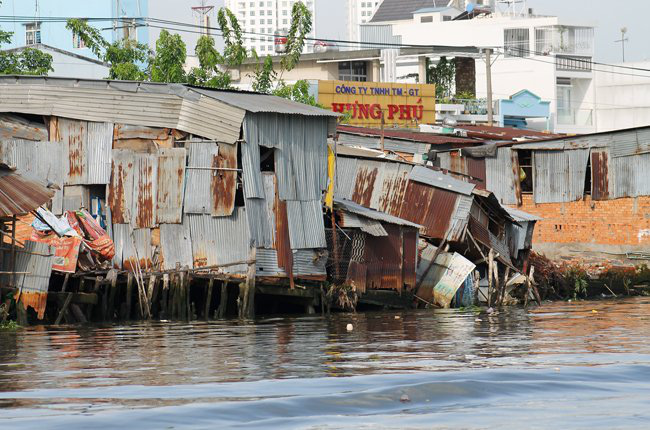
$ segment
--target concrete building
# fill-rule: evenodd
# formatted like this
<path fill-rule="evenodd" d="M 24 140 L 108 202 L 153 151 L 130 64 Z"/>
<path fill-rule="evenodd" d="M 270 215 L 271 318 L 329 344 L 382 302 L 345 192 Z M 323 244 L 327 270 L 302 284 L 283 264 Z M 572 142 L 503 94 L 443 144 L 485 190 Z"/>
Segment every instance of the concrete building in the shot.
<path fill-rule="evenodd" d="M 596 102 L 596 122 L 598 131 L 603 132 L 623 128 L 640 127 L 650 125 L 650 70 L 650 61 L 634 63 L 627 63 L 610 66 L 598 65 L 594 67 Z"/>
<path fill-rule="evenodd" d="M 245 46 L 248 50 L 255 49 L 260 56 L 275 53 L 273 34 L 277 31 L 282 32 L 287 31 L 291 24 L 291 12 L 296 0 L 258 0 L 254 1 L 226 0 L 224 5 L 233 12 L 239 21 L 243 31 L 247 33 L 244 40 Z M 306 37 L 313 38 L 316 33 L 315 1 L 311 0 L 304 2 L 314 17 L 311 31 Z M 313 44 L 306 43 L 305 52 L 311 52 Z"/>
<path fill-rule="evenodd" d="M 73 77 L 83 79 L 105 79 L 109 74 L 110 64 L 104 62 L 99 60 L 68 51 L 42 44 L 29 45 L 32 48 L 38 49 L 52 56 L 52 70 L 47 75 L 51 77 Z M 13 48 L 6 51 L 20 52 L 27 47 L 23 47 Z"/>
<path fill-rule="evenodd" d="M 42 44 L 91 58 L 97 58 L 83 43 L 79 38 L 66 28 L 66 23 L 61 20 L 54 21 L 47 18 L 56 17 L 92 17 L 111 18 L 104 21 L 93 21 L 92 25 L 101 29 L 102 36 L 110 42 L 126 37 L 132 38 L 143 43 L 149 43 L 149 32 L 147 26 L 140 26 L 138 22 L 122 23 L 119 18 L 124 17 L 139 17 L 148 16 L 149 0 L 99 0 L 88 2 L 75 2 L 55 0 L 4 0 L 0 5 L 0 16 L 33 17 L 33 21 L 18 20 L 14 22 L 0 21 L 0 29 L 14 33 L 10 44 L 4 44 L 1 48 L 6 49 Z"/>
<path fill-rule="evenodd" d="M 371 0 L 367 1 L 363 0 L 348 0 L 348 41 L 360 41 L 360 35 L 359 26 L 369 21 L 381 2 L 380 0 Z"/>
<path fill-rule="evenodd" d="M 492 68 L 493 95 L 495 99 L 508 97 L 524 89 L 531 91 L 542 99 L 551 101 L 551 126 L 554 131 L 573 133 L 587 133 L 596 131 L 594 77 L 591 63 L 594 50 L 593 26 L 551 16 L 538 16 L 531 10 L 522 7 L 523 1 L 513 7 L 511 2 L 496 1 L 489 7 L 470 7 L 463 11 L 461 2 L 422 0 L 384 0 L 369 22 L 361 26 L 361 40 L 365 42 L 382 42 L 417 45 L 475 46 L 495 49 Z M 422 66 L 420 56 L 401 57 L 397 62 L 395 74 L 398 81 L 416 81 Z M 486 97 L 486 66 L 484 61 L 478 59 L 475 63 L 476 96 Z"/>

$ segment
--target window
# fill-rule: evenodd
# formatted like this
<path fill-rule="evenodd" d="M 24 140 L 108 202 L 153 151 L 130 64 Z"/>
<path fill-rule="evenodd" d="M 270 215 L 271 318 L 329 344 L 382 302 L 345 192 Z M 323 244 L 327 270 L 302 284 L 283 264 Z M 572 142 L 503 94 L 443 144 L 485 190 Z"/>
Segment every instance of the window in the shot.
<path fill-rule="evenodd" d="M 504 29 L 504 45 L 505 55 L 508 57 L 526 57 L 530 56 L 530 42 L 529 29 L 515 28 L 517 29 Z"/>
<path fill-rule="evenodd" d="M 366 62 L 362 61 L 348 61 L 339 63 L 339 80 L 367 82 L 367 66 Z"/>
<path fill-rule="evenodd" d="M 250 25 L 255 25 L 255 20 L 250 20 Z"/>
<path fill-rule="evenodd" d="M 444 15 L 443 18 L 443 22 L 451 21 L 452 19 L 452 17 L 450 16 Z"/>
<path fill-rule="evenodd" d="M 574 112 L 572 108 L 572 104 L 571 100 L 572 94 L 571 78 L 557 78 L 556 94 L 557 104 L 557 120 L 558 124 L 575 124 Z"/>
<path fill-rule="evenodd" d="M 518 153 L 519 165 L 520 169 L 519 176 L 521 189 L 522 193 L 529 194 L 533 192 L 533 173 L 532 150 L 519 150 Z"/>
<path fill-rule="evenodd" d="M 41 44 L 41 39 L 40 22 L 36 22 L 32 23 L 25 24 L 26 30 L 26 35 L 25 44 L 28 45 Z"/>
<path fill-rule="evenodd" d="M 264 19 L 260 19 L 260 24 L 264 25 L 266 21 Z"/>
<path fill-rule="evenodd" d="M 287 10 L 286 9 L 282 11 L 282 15 L 285 16 L 287 16 Z"/>
<path fill-rule="evenodd" d="M 264 16 L 265 15 L 265 11 L 264 10 L 260 10 L 260 16 Z"/>
<path fill-rule="evenodd" d="M 287 19 L 283 19 L 283 23 L 284 25 L 288 24 L 288 20 Z"/>
<path fill-rule="evenodd" d="M 433 21 L 433 16 L 423 16 L 425 17 L 421 17 L 421 23 L 432 23 Z"/>

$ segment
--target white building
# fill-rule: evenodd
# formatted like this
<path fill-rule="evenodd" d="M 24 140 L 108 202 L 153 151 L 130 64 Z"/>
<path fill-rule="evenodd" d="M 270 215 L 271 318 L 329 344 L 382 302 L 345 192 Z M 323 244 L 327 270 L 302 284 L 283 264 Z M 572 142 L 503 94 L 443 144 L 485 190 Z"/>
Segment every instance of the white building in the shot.
<path fill-rule="evenodd" d="M 225 6 L 231 10 L 239 21 L 243 32 L 245 47 L 249 50 L 255 49 L 260 56 L 274 53 L 274 35 L 276 31 L 287 31 L 291 24 L 291 12 L 296 0 L 257 0 L 253 1 L 233 0 L 225 0 Z M 313 38 L 316 31 L 315 0 L 303 1 L 312 14 L 312 31 L 305 37 Z M 312 45 L 308 40 L 305 46 L 305 52 L 311 52 Z"/>
<path fill-rule="evenodd" d="M 596 117 L 597 131 L 602 132 L 625 128 L 640 127 L 650 125 L 650 71 L 650 60 L 645 62 L 627 63 L 612 66 L 594 65 L 596 101 Z"/>
<path fill-rule="evenodd" d="M 381 2 L 381 0 L 348 0 L 348 41 L 359 41 L 359 26 L 369 21 Z"/>
<path fill-rule="evenodd" d="M 39 43 L 28 47 L 37 49 L 52 56 L 52 70 L 47 75 L 53 77 L 67 77 L 85 79 L 104 79 L 109 77 L 110 64 L 69 51 Z M 20 52 L 27 48 L 26 46 L 6 50 L 6 52 Z"/>
<path fill-rule="evenodd" d="M 475 46 L 494 49 L 492 69 L 493 99 L 505 98 L 522 90 L 529 90 L 545 100 L 551 101 L 551 127 L 555 132 L 578 133 L 594 132 L 596 128 L 594 78 L 591 62 L 594 50 L 593 27 L 552 16 L 538 16 L 526 7 L 523 1 L 492 1 L 492 13 L 482 13 L 480 8 L 469 14 L 461 9 L 465 1 L 416 0 L 384 0 L 369 22 L 361 26 L 361 40 L 367 42 L 386 42 L 410 45 Z M 386 76 L 394 75 L 401 79 L 422 75 L 423 59 L 416 56 L 409 60 L 402 57 L 395 65 L 396 70 L 391 73 L 389 64 L 381 64 Z M 475 59 L 476 97 L 486 97 L 486 65 L 483 59 Z M 449 3 L 458 7 L 448 7 Z"/>

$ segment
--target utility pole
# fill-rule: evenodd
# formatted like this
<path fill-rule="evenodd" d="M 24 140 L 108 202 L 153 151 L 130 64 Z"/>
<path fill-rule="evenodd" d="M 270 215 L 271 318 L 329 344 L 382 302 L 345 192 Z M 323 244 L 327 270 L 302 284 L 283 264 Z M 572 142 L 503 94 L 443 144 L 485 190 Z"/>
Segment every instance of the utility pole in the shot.
<path fill-rule="evenodd" d="M 200 31 L 202 35 L 210 35 L 210 14 L 213 10 L 214 6 L 206 4 L 206 0 L 201 0 L 201 5 L 190 8 L 198 15 L 199 23 L 201 29 Z"/>
<path fill-rule="evenodd" d="M 492 90 L 491 61 L 492 48 L 486 48 L 485 51 L 486 71 L 487 87 L 487 105 L 488 125 L 493 127 L 493 105 L 492 96 L 493 98 Z"/>
<path fill-rule="evenodd" d="M 614 42 L 618 43 L 620 42 L 622 46 L 622 54 L 623 64 L 625 61 L 625 44 L 629 39 L 625 37 L 626 34 L 628 30 L 627 27 L 623 27 L 620 31 L 621 31 L 621 39 Z"/>

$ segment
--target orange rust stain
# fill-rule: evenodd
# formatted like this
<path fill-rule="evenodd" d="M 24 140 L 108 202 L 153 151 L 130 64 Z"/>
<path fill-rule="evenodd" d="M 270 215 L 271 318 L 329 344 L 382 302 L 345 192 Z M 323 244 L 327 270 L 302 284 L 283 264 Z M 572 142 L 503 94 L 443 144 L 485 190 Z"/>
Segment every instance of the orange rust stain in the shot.
<path fill-rule="evenodd" d="M 378 172 L 376 168 L 361 168 L 357 176 L 353 193 L 352 198 L 353 201 L 363 206 L 370 207 L 371 201 L 376 179 Z"/>
<path fill-rule="evenodd" d="M 44 313 L 46 309 L 47 299 L 47 292 L 29 292 L 23 291 L 20 295 L 20 301 L 26 311 L 30 306 L 36 311 L 38 319 L 41 320 L 44 318 Z M 18 298 L 18 294 L 17 292 L 14 298 Z"/>
<path fill-rule="evenodd" d="M 215 171 L 211 178 L 211 193 L 213 198 L 212 205 L 212 216 L 227 216 L 231 215 L 234 209 L 237 173 L 236 171 L 225 171 Z M 213 168 L 237 168 L 237 145 L 220 144 L 219 147 L 218 155 L 213 157 L 212 164 Z"/>

